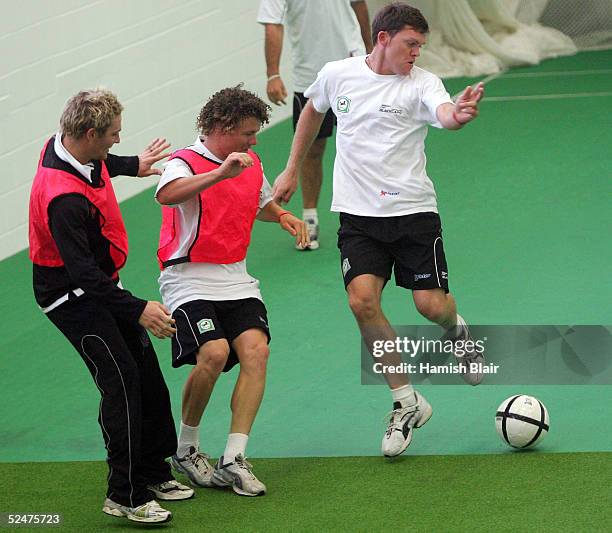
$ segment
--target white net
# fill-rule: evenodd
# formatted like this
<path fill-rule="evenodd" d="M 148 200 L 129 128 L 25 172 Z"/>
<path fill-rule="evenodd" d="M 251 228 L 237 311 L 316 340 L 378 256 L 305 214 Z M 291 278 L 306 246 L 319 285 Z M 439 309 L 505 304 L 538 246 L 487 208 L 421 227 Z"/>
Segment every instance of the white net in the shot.
<path fill-rule="evenodd" d="M 430 27 L 427 46 L 422 52 L 418 64 L 442 77 L 473 76 L 496 73 L 513 66 L 538 64 L 542 59 L 574 54 L 580 49 L 587 49 L 612 47 L 612 0 L 408 0 L 408 3 L 420 9 L 428 20 Z M 371 17 L 388 2 L 382 0 L 368 0 Z"/>
<path fill-rule="evenodd" d="M 577 47 L 582 50 L 612 48 L 612 0 L 582 0 L 578 1 L 562 0 L 550 0 L 547 4 L 540 18 L 542 24 L 555 28 L 572 38 Z M 529 0 L 524 0 L 524 3 L 529 3 Z"/>

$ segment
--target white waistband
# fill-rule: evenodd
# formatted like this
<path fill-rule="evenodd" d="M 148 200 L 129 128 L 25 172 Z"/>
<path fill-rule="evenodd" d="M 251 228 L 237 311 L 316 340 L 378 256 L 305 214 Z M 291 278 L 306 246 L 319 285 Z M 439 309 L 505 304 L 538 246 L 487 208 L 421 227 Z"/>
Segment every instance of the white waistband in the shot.
<path fill-rule="evenodd" d="M 41 308 L 42 312 L 46 314 L 55 309 L 64 303 L 69 300 L 71 294 L 76 295 L 74 296 L 79 297 L 85 293 L 81 288 L 77 288 L 72 290 L 56 300 L 51 304 L 45 308 Z M 117 286 L 122 289 L 124 288 L 119 280 Z"/>
<path fill-rule="evenodd" d="M 46 307 L 41 309 L 45 314 L 48 313 L 67 301 L 72 293 L 73 294 L 78 297 L 85 293 L 83 290 L 79 288 L 73 290 L 59 298 L 50 305 Z"/>

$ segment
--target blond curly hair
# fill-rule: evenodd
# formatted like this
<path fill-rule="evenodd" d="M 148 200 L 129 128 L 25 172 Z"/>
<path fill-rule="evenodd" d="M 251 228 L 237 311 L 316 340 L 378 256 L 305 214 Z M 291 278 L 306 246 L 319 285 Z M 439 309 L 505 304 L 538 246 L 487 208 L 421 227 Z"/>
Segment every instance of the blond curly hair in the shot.
<path fill-rule="evenodd" d="M 62 133 L 76 138 L 82 137 L 92 127 L 100 136 L 106 131 L 115 117 L 121 114 L 123 107 L 114 93 L 104 89 L 82 90 L 69 99 L 60 118 L 60 128 Z"/>

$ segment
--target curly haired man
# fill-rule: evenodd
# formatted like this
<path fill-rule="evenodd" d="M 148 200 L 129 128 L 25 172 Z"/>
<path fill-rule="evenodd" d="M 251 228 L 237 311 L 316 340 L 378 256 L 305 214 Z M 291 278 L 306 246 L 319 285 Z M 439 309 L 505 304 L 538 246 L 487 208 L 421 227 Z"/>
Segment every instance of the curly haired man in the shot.
<path fill-rule="evenodd" d="M 219 91 L 210 98 L 199 114 L 196 124 L 200 134 L 191 145 L 174 153 L 168 163 L 157 188 L 156 197 L 162 207 L 162 223 L 158 256 L 161 270 L 160 289 L 164 303 L 171 309 L 177 331 L 172 341 L 172 366 L 193 365 L 183 391 L 182 417 L 177 453 L 171 460 L 175 469 L 186 475 L 197 486 L 231 486 L 239 495 L 256 496 L 265 494 L 267 487 L 253 475 L 251 465 L 245 460 L 247 440 L 264 393 L 270 335 L 266 310 L 259 289 L 259 282 L 248 274 L 245 259 L 255 219 L 277 223 L 296 238 L 297 246 L 308 246 L 308 234 L 304 223 L 273 201 L 270 187 L 257 154 L 251 150 L 260 127 L 269 120 L 269 106 L 255 95 L 238 86 Z M 201 419 L 217 379 L 236 364 L 241 366 L 231 400 L 232 420 L 225 452 L 213 469 L 207 455 L 199 451 L 199 428 Z"/>

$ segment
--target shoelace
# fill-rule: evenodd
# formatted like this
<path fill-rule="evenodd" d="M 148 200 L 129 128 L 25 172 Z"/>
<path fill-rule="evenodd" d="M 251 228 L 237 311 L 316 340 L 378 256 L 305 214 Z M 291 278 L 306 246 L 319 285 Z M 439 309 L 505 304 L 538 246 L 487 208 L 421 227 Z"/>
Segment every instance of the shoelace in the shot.
<path fill-rule="evenodd" d="M 472 362 L 475 359 L 482 356 L 482 354 L 480 351 L 476 351 L 476 349 L 473 353 L 464 355 L 462 358 L 464 360 L 468 362 Z"/>
<path fill-rule="evenodd" d="M 197 451 L 189 457 L 196 467 L 203 465 L 207 471 L 212 468 L 209 461 L 210 456 L 202 452 Z"/>
<path fill-rule="evenodd" d="M 169 481 L 163 482 L 158 485 L 159 486 L 161 490 L 169 489 L 174 490 L 184 490 L 184 486 L 183 488 L 180 487 L 178 482 L 175 480 L 171 480 Z"/>
<path fill-rule="evenodd" d="M 474 345 L 474 350 L 470 353 L 465 353 L 462 357 L 461 355 L 461 360 L 468 362 L 472 362 L 475 359 L 482 356 L 482 351 L 478 350 Z M 469 340 L 471 340 L 471 337 L 468 337 Z"/>
<path fill-rule="evenodd" d="M 471 353 L 467 353 L 460 357 L 462 361 L 463 360 L 470 362 L 482 355 L 482 352 L 478 350 L 474 346 L 474 351 Z M 471 335 L 467 326 L 462 326 L 462 331 L 460 336 L 457 336 L 455 340 L 466 340 L 472 341 Z"/>
<path fill-rule="evenodd" d="M 247 471 L 250 476 L 254 479 L 255 479 L 255 477 L 251 470 L 252 470 L 252 466 L 243 456 L 239 455 L 238 454 L 235 458 L 234 462 L 241 468 Z"/>
<path fill-rule="evenodd" d="M 155 514 L 156 513 L 163 512 L 163 510 L 159 504 L 156 500 L 152 500 L 140 506 L 132 509 L 132 513 L 138 516 L 144 517 L 144 518 L 148 517 L 151 513 Z"/>
<path fill-rule="evenodd" d="M 386 431 L 386 435 L 389 436 L 395 429 L 400 429 L 403 424 L 399 424 L 404 416 L 414 417 L 419 410 L 418 405 L 414 405 L 414 409 L 401 413 L 405 408 L 396 409 L 390 412 L 385 416 L 384 420 L 387 421 L 388 419 L 388 426 Z"/>

